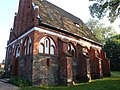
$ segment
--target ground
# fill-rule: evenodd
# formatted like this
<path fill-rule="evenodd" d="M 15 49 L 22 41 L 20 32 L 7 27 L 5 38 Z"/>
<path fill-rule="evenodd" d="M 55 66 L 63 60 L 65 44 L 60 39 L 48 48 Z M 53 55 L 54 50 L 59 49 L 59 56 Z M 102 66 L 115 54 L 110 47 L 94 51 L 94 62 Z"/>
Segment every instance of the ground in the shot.
<path fill-rule="evenodd" d="M 23 87 L 19 89 L 22 90 L 120 90 L 120 72 L 112 72 L 112 76 L 108 78 L 99 79 L 95 80 L 90 81 L 92 82 L 82 83 L 78 83 L 78 84 L 74 86 L 70 86 L 64 87 L 65 86 L 51 87 L 41 87 L 37 86 Z"/>
<path fill-rule="evenodd" d="M 18 90 L 19 88 L 13 85 L 6 83 L 0 81 L 0 90 Z"/>
<path fill-rule="evenodd" d="M 0 82 L 0 90 L 120 90 L 120 71 L 118 72 L 112 72 L 112 76 L 108 78 L 99 79 L 95 80 L 93 80 L 90 82 L 82 83 L 78 83 L 74 86 L 66 86 L 66 87 L 64 86 L 50 87 L 43 86 L 45 87 L 35 86 L 21 87 L 19 88 L 10 84 L 6 83 Z"/>

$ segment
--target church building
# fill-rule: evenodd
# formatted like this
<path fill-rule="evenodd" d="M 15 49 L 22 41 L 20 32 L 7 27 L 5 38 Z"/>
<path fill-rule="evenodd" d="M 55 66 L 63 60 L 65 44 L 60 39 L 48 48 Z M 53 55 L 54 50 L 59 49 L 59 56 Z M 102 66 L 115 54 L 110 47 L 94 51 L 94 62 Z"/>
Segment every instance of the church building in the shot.
<path fill-rule="evenodd" d="M 104 77 L 110 76 L 110 61 L 106 58 L 106 54 L 105 53 L 102 49 L 102 44 L 100 44 L 93 34 L 80 19 L 73 15 L 45 0 L 20 0 L 19 3 L 18 13 L 15 13 L 13 28 L 10 29 L 10 36 L 7 45 L 6 57 L 5 66 L 5 74 L 9 76 L 20 76 L 25 78 L 30 81 L 33 85 L 66 85 L 69 83 L 74 81 L 75 83 L 88 81 L 92 79 L 98 79 Z"/>

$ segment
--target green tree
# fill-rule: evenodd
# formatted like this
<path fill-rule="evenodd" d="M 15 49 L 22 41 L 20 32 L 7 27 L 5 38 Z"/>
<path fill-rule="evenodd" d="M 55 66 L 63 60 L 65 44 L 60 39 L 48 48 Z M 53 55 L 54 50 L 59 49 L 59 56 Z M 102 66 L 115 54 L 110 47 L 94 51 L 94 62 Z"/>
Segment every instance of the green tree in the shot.
<path fill-rule="evenodd" d="M 118 71 L 120 71 L 120 35 L 116 35 L 116 36 L 109 38 L 105 43 L 104 48 L 103 48 L 106 53 L 107 58 L 110 60 L 111 64 L 111 70 Z"/>
<path fill-rule="evenodd" d="M 89 7 L 91 15 L 94 17 L 96 16 L 100 19 L 107 15 L 108 18 L 110 22 L 113 22 L 117 19 L 115 18 L 119 18 L 120 16 L 120 0 L 88 0 L 92 2 L 92 3 Z"/>
<path fill-rule="evenodd" d="M 89 20 L 86 24 L 87 26 L 96 37 L 97 38 L 99 42 L 103 44 L 107 38 L 108 38 L 117 34 L 113 28 L 112 26 L 107 27 L 102 23 L 101 23 L 97 20 L 93 19 L 89 19 Z"/>

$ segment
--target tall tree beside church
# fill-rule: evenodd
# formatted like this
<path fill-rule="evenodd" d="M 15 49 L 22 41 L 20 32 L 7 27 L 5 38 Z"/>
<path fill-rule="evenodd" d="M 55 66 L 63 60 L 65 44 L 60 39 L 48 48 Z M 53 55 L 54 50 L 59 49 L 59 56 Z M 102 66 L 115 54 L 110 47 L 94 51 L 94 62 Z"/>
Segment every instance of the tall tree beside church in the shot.
<path fill-rule="evenodd" d="M 88 0 L 92 2 L 92 3 L 89 7 L 91 15 L 94 17 L 96 16 L 100 19 L 104 17 L 105 16 L 107 16 L 110 22 L 113 22 L 117 19 L 115 18 L 120 18 L 120 0 Z"/>
<path fill-rule="evenodd" d="M 111 64 L 111 70 L 118 71 L 120 71 L 120 35 L 116 35 L 116 36 L 109 38 L 105 43 L 104 48 L 103 48 L 106 53 L 107 58 L 110 60 Z"/>
<path fill-rule="evenodd" d="M 101 23 L 97 20 L 93 19 L 89 19 L 89 20 L 86 24 L 87 26 L 92 32 L 96 37 L 100 43 L 104 44 L 104 43 L 107 39 L 108 38 L 117 34 L 115 30 L 114 30 L 112 26 L 107 27 L 102 23 Z"/>

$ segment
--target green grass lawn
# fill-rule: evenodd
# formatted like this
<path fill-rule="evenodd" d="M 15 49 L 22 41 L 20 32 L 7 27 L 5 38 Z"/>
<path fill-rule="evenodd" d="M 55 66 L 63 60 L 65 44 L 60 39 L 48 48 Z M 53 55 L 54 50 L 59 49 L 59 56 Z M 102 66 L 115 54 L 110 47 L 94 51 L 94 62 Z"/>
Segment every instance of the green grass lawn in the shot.
<path fill-rule="evenodd" d="M 76 85 L 67 87 L 69 86 L 64 87 L 66 86 L 49 87 L 45 87 L 33 86 L 25 87 L 21 87 L 20 90 L 120 90 L 120 72 L 111 72 L 112 76 L 108 78 L 106 78 L 94 80 L 90 81 L 92 82 L 83 83 L 79 83 Z"/>

